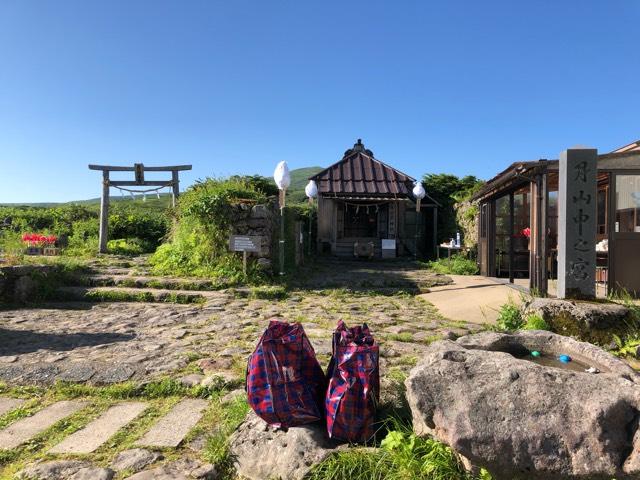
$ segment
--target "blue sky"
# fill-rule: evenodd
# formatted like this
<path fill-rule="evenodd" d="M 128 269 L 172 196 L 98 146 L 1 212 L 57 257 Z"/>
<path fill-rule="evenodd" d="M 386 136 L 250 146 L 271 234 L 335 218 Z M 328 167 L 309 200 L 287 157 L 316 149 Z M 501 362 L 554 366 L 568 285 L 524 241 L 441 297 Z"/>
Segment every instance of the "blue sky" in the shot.
<path fill-rule="evenodd" d="M 463 1 L 451 2 L 404 1 L 119 1 L 57 1 L 3 0 L 0 4 L 0 202 L 68 201 L 99 196 L 99 173 L 87 170 L 87 163 L 126 165 L 141 162 L 152 165 L 192 163 L 193 171 L 184 176 L 184 186 L 199 178 L 237 173 L 272 174 L 276 162 L 286 160 L 291 168 L 334 163 L 359 137 L 381 159 L 416 177 L 428 172 L 471 174 L 487 179 L 515 160 L 555 158 L 562 149 L 581 143 L 607 151 L 640 138 L 640 64 L 636 50 L 640 42 L 640 3 L 636 0 Z"/>

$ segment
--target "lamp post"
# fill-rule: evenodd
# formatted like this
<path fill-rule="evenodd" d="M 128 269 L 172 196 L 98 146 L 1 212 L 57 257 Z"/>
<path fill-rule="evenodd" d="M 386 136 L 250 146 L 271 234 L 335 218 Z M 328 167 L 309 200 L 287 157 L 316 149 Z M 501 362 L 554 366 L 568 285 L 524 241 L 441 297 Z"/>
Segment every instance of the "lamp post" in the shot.
<path fill-rule="evenodd" d="M 416 199 L 416 208 L 415 231 L 415 241 L 414 256 L 417 261 L 418 246 L 419 230 L 419 217 L 421 205 L 421 200 L 426 196 L 426 192 L 421 182 L 417 181 L 412 191 L 413 194 Z"/>
<path fill-rule="evenodd" d="M 314 180 L 310 180 L 308 184 L 306 185 L 305 189 L 305 193 L 308 198 L 310 205 L 313 205 L 313 199 L 317 197 L 318 193 L 316 182 Z M 312 228 L 312 215 L 313 213 L 310 207 L 309 216 L 309 230 L 308 253 L 309 257 L 311 254 L 311 250 Z"/>
<path fill-rule="evenodd" d="M 279 243 L 280 249 L 279 258 L 280 270 L 279 274 L 284 276 L 284 263 L 285 231 L 284 220 L 285 222 L 284 211 L 286 194 L 286 190 L 289 186 L 291 181 L 288 167 L 286 161 L 280 161 L 276 167 L 273 178 L 280 192 L 279 200 L 280 214 L 280 236 Z"/>

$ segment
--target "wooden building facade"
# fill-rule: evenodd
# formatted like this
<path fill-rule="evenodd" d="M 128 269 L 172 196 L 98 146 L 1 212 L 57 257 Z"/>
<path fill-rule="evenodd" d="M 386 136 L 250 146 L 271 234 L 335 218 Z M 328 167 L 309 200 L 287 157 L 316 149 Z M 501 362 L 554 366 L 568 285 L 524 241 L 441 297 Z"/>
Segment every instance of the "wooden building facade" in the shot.
<path fill-rule="evenodd" d="M 559 165 L 557 160 L 540 160 L 529 162 L 516 162 L 488 182 L 473 198 L 479 202 L 478 257 L 481 275 L 508 278 L 511 283 L 519 279 L 528 279 L 529 287 L 544 295 L 550 293 L 549 282 L 557 279 L 558 231 L 558 193 Z M 624 290 L 636 295 L 640 295 L 640 142 L 636 142 L 606 154 L 598 155 L 596 212 L 596 283 L 600 288 L 600 295 Z"/>
<path fill-rule="evenodd" d="M 318 251 L 322 253 L 345 257 L 389 258 L 407 256 L 418 258 L 432 258 L 435 253 L 438 205 L 428 196 L 422 200 L 420 210 L 416 212 L 416 200 L 412 193 L 415 179 L 376 159 L 372 151 L 365 148 L 359 138 L 357 143 L 345 153 L 341 160 L 311 177 L 318 185 Z"/>

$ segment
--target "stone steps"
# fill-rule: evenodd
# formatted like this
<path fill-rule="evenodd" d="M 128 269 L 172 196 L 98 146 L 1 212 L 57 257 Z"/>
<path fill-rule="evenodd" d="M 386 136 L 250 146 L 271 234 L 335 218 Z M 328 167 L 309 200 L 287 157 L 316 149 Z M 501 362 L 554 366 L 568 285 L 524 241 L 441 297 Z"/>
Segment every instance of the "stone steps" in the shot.
<path fill-rule="evenodd" d="M 219 299 L 222 295 L 218 292 L 183 290 L 174 290 L 150 288 L 118 287 L 84 287 L 76 286 L 74 287 L 62 287 L 57 289 L 54 300 L 61 301 L 81 301 L 140 302 L 163 303 L 173 303 L 184 304 L 203 303 L 208 300 Z"/>
<path fill-rule="evenodd" d="M 142 402 L 124 402 L 111 407 L 99 417 L 49 450 L 49 453 L 58 454 L 90 454 L 101 446 L 119 430 L 133 420 L 147 408 L 146 404 Z"/>
<path fill-rule="evenodd" d="M 159 448 L 176 447 L 180 444 L 189 431 L 195 426 L 202 416 L 203 412 L 207 405 L 207 401 L 199 399 L 185 399 L 179 403 L 166 415 L 157 422 L 136 444 L 137 446 L 155 447 Z"/>
<path fill-rule="evenodd" d="M 86 402 L 76 401 L 60 401 L 44 408 L 32 416 L 21 419 L 12 424 L 0 431 L 0 450 L 4 450 L 16 448 L 55 424 L 61 420 L 75 413 L 86 406 Z"/>
<path fill-rule="evenodd" d="M 10 411 L 15 409 L 21 405 L 25 402 L 25 400 L 12 398 L 0 397 L 0 416 L 1 416 Z"/>
<path fill-rule="evenodd" d="M 143 275 L 137 275 L 129 274 L 125 275 L 99 274 L 87 278 L 87 285 L 91 287 L 113 287 L 138 288 L 146 288 L 172 290 L 195 291 L 212 291 L 219 290 L 214 282 L 204 279 L 173 278 Z"/>
<path fill-rule="evenodd" d="M 119 431 L 137 418 L 149 406 L 145 401 L 116 403 L 95 419 L 51 448 L 47 454 L 76 455 L 84 455 L 92 453 L 103 445 Z M 179 446 L 187 435 L 202 417 L 209 402 L 202 399 L 183 399 L 161 418 L 137 441 L 137 445 L 158 448 L 174 448 Z M 59 401 L 42 409 L 33 415 L 16 421 L 0 431 L 0 450 L 8 450 L 16 448 L 25 443 L 62 420 L 72 415 L 88 405 L 86 401 Z M 23 401 L 6 397 L 0 397 L 0 406 L 7 406 L 5 413 L 19 406 Z"/>

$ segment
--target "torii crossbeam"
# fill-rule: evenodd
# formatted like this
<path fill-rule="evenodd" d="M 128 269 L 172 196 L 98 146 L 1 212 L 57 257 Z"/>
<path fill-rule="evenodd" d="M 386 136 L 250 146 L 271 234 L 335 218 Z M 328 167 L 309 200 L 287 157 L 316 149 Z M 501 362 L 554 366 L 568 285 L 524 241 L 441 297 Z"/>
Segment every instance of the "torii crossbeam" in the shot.
<path fill-rule="evenodd" d="M 173 201 L 173 205 L 175 208 L 175 203 L 179 195 L 179 171 L 191 170 L 192 166 L 188 165 L 153 167 L 146 167 L 141 163 L 137 163 L 132 166 L 115 166 L 95 165 L 91 164 L 88 166 L 90 170 L 98 170 L 103 172 L 103 184 L 101 200 L 100 217 L 99 244 L 99 253 L 107 253 L 108 227 L 109 199 L 109 187 L 119 187 L 143 186 L 150 187 L 172 187 Z M 113 181 L 109 179 L 109 173 L 113 171 L 132 171 L 135 175 L 135 180 L 131 181 Z M 149 172 L 171 172 L 172 176 L 171 180 L 162 180 L 146 181 L 144 178 L 144 171 Z"/>

